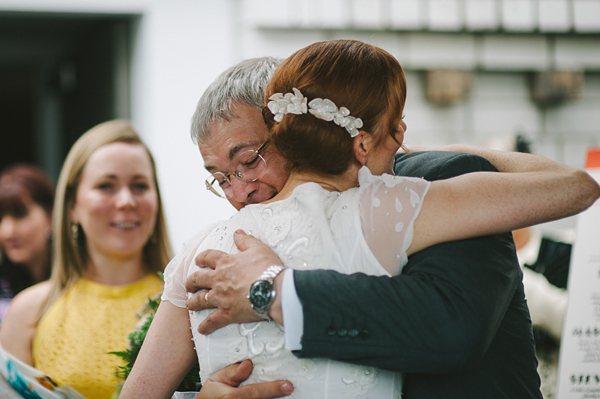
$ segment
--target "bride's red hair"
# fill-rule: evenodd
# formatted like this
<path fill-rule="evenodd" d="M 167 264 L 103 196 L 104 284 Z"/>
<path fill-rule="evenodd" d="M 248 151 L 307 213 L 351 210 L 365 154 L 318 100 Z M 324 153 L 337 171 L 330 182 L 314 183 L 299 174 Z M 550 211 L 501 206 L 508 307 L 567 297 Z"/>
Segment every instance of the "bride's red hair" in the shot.
<path fill-rule="evenodd" d="M 351 116 L 361 118 L 363 122 L 362 130 L 374 135 L 378 141 L 383 140 L 386 134 L 395 135 L 400 121 L 406 97 L 406 83 L 403 69 L 397 60 L 385 50 L 363 42 L 352 40 L 332 40 L 312 44 L 298 51 L 285 60 L 276 70 L 266 89 L 266 102 L 273 93 L 289 93 L 296 87 L 310 101 L 315 98 L 326 98 L 334 102 L 338 108 L 343 106 L 349 109 Z M 280 123 L 275 123 L 271 112 L 265 105 L 263 115 L 270 132 L 270 138 L 273 145 L 289 162 L 291 169 L 333 175 L 343 174 L 354 159 L 352 138 L 346 130 L 332 122 L 325 121 L 308 114 L 302 115 L 286 114 Z"/>

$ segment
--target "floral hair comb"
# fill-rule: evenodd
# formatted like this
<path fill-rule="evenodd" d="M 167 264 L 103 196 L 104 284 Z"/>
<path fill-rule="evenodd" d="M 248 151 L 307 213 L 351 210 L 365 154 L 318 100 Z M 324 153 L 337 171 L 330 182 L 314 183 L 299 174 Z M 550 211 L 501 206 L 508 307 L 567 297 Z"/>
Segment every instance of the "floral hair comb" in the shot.
<path fill-rule="evenodd" d="M 316 98 L 312 100 L 307 104 L 307 100 L 297 88 L 293 88 L 293 93 L 276 93 L 269 97 L 268 108 L 274 115 L 274 120 L 280 123 L 285 114 L 297 114 L 295 115 L 305 114 L 309 112 L 320 120 L 331 121 L 347 130 L 351 137 L 358 136 L 359 129 L 364 125 L 361 119 L 350 116 L 350 112 L 347 108 L 343 107 L 338 108 L 331 100 L 327 99 Z"/>

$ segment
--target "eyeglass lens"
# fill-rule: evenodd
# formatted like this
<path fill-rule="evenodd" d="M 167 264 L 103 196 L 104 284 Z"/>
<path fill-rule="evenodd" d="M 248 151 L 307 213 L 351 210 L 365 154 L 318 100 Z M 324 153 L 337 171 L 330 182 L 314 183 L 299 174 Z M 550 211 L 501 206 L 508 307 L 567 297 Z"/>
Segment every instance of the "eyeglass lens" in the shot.
<path fill-rule="evenodd" d="M 257 150 L 249 150 L 239 153 L 231 162 L 229 172 L 225 174 L 221 172 L 214 172 L 206 181 L 206 188 L 215 194 L 224 198 L 232 195 L 233 191 L 231 185 L 231 180 L 234 179 L 245 182 L 251 182 L 257 180 L 265 170 L 267 165 L 265 160 L 259 152 L 263 149 L 264 145 Z"/>

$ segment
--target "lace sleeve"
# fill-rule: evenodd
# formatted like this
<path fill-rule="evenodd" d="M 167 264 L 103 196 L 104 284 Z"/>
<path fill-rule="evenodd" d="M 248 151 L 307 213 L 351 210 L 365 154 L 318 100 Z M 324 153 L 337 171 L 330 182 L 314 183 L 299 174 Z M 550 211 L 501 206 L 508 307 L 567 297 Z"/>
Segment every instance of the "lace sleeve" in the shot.
<path fill-rule="evenodd" d="M 185 308 L 188 297 L 185 287 L 185 283 L 188 273 L 189 268 L 195 265 L 195 257 L 197 249 L 202 243 L 208 234 L 212 231 L 216 224 L 210 225 L 190 239 L 183 245 L 182 249 L 168 264 L 164 272 L 164 289 L 161 299 L 169 301 L 174 305 L 181 308 Z"/>
<path fill-rule="evenodd" d="M 412 242 L 414 222 L 420 211 L 423 200 L 431 184 L 424 179 L 389 175 L 374 176 L 364 167 L 359 171 L 361 222 L 362 228 L 366 243 L 379 262 L 390 274 L 395 275 L 399 274 L 402 266 L 407 262 L 406 251 Z"/>

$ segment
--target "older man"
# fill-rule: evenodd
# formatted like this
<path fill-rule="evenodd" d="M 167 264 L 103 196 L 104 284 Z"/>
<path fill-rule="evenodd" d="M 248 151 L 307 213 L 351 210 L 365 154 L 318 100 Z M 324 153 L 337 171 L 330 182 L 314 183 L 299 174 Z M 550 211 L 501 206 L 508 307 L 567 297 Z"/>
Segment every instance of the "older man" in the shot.
<path fill-rule="evenodd" d="M 252 237 L 239 232 L 235 239 L 242 252 L 233 256 L 214 250 L 199 254 L 197 264 L 208 267 L 195 273 L 187 283 L 189 291 L 204 290 L 187 303 L 190 309 L 218 308 L 200 327 L 201 332 L 208 333 L 227 324 L 259 320 L 265 313 L 286 328 L 286 344 L 298 357 L 324 357 L 406 373 L 403 388 L 405 398 L 541 398 L 530 321 L 512 238 L 509 233 L 437 245 L 413 255 L 398 277 L 378 277 L 361 274 L 344 275 L 328 270 L 296 271 L 287 269 L 273 280 L 274 295 L 267 293 L 263 303 L 248 295 L 250 286 L 257 280 L 272 282 L 263 273 L 270 265 L 285 265 L 268 247 Z M 220 194 L 237 208 L 270 199 L 282 188 L 288 176 L 283 159 L 265 143 L 268 133 L 262 119 L 263 89 L 277 64 L 275 59 L 264 58 L 245 61 L 223 73 L 202 96 L 193 119 L 192 136 L 198 144 L 208 170 L 213 175 L 207 181 L 207 189 Z M 396 174 L 423 177 L 430 180 L 442 179 L 477 170 L 493 170 L 492 166 L 483 159 L 463 154 L 427 152 L 396 156 L 394 170 Z M 203 387 L 197 398 L 272 398 L 289 394 L 291 386 L 286 380 L 236 388 L 251 372 L 251 364 L 246 361 L 215 374 Z M 377 175 L 387 170 L 373 170 Z"/>

